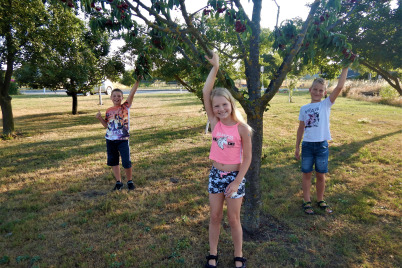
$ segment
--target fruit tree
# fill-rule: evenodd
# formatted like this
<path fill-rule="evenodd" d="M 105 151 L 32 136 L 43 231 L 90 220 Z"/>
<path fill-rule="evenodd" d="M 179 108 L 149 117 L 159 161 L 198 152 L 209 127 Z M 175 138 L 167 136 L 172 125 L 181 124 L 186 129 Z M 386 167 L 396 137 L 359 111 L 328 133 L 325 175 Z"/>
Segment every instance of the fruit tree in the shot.
<path fill-rule="evenodd" d="M 157 49 L 162 60 L 172 61 L 178 68 L 188 66 L 195 70 L 210 69 L 203 55 L 211 55 L 211 50 L 216 50 L 221 56 L 233 62 L 240 61 L 244 67 L 243 77 L 248 81 L 246 89 L 238 88 L 227 69 L 233 67 L 223 61 L 218 75 L 217 84 L 228 89 L 239 102 L 247 115 L 247 121 L 254 130 L 252 141 L 252 162 L 246 177 L 248 182 L 243 219 L 243 225 L 246 231 L 254 233 L 258 231 L 260 220 L 260 173 L 263 133 L 263 117 L 270 101 L 275 95 L 287 75 L 295 65 L 310 64 L 318 54 L 332 58 L 333 62 L 346 66 L 357 58 L 343 35 L 331 31 L 332 25 L 344 22 L 346 18 L 352 14 L 359 1 L 321 0 L 312 1 L 307 19 L 298 24 L 290 20 L 279 24 L 275 28 L 271 37 L 274 38 L 273 49 L 277 51 L 282 59 L 267 87 L 261 90 L 260 68 L 262 60 L 260 53 L 261 37 L 261 16 L 277 15 L 277 10 L 272 10 L 272 14 L 261 14 L 262 0 L 248 1 L 252 5 L 252 15 L 247 15 L 242 4 L 247 1 L 233 0 L 214 0 L 204 1 L 205 5 L 197 11 L 190 13 L 187 5 L 194 1 L 176 0 L 152 0 L 148 1 L 132 0 L 81 0 L 79 5 L 71 0 L 65 0 L 67 5 L 80 7 L 91 16 L 91 28 L 123 33 L 135 39 L 141 36 L 149 36 L 140 40 L 150 40 L 147 44 L 138 44 L 143 51 L 141 62 L 147 62 L 138 71 L 138 75 L 147 75 L 152 65 L 147 57 L 149 49 Z M 348 14 L 341 13 L 342 6 L 347 6 Z M 213 24 L 216 19 L 221 23 Z M 177 68 L 177 74 L 183 70 Z M 185 60 L 185 64 L 179 62 Z"/>

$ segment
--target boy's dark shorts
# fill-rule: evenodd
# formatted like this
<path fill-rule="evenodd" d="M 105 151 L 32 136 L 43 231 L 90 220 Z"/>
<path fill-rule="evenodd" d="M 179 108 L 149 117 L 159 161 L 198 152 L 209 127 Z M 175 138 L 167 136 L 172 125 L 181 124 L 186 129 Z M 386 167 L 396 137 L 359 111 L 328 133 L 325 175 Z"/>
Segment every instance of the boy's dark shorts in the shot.
<path fill-rule="evenodd" d="M 127 169 L 132 167 L 132 164 L 130 158 L 130 153 L 129 144 L 128 140 L 110 140 L 106 139 L 107 153 L 107 165 L 110 166 L 115 166 L 119 165 L 119 159 L 121 155 L 122 162 L 122 166 Z"/>
<path fill-rule="evenodd" d="M 308 142 L 302 141 L 302 152 L 301 171 L 304 173 L 309 173 L 313 171 L 313 164 L 315 167 L 315 171 L 319 173 L 328 173 L 328 162 L 329 150 L 327 141 L 317 142 Z"/>

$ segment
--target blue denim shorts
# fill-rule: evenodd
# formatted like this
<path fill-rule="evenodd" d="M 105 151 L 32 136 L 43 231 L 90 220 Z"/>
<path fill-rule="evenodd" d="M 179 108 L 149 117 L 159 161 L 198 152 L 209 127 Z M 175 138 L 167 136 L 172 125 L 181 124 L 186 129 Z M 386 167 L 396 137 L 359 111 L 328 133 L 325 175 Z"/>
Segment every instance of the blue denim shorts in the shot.
<path fill-rule="evenodd" d="M 328 173 L 328 162 L 329 150 L 327 141 L 317 142 L 308 142 L 302 141 L 302 152 L 301 171 L 304 173 L 309 173 L 313 171 L 313 164 L 315 167 L 315 171 L 321 173 Z"/>
<path fill-rule="evenodd" d="M 238 173 L 238 171 L 226 172 L 219 170 L 213 166 L 212 167 L 210 171 L 209 179 L 208 192 L 212 194 L 220 193 L 224 193 L 228 185 L 235 180 Z M 245 194 L 245 185 L 246 179 L 244 178 L 243 177 L 242 181 L 239 186 L 237 193 L 230 198 L 234 199 L 243 197 Z"/>
<path fill-rule="evenodd" d="M 128 140 L 110 140 L 106 139 L 107 153 L 107 165 L 110 166 L 115 166 L 119 165 L 119 159 L 121 155 L 122 162 L 122 166 L 127 169 L 132 167 L 132 164 L 130 158 L 130 153 L 129 144 Z"/>

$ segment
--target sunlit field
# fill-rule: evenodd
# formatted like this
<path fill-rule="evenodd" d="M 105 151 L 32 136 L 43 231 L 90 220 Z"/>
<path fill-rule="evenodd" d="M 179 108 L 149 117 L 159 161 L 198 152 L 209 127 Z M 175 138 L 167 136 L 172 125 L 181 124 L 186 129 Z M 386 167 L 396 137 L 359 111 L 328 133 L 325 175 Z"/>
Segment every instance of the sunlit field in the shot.
<path fill-rule="evenodd" d="M 211 164 L 209 160 L 210 135 L 205 135 L 206 117 L 200 101 L 192 94 L 140 94 L 135 96 L 131 113 L 131 131 L 130 144 L 136 190 L 128 193 L 126 186 L 121 192 L 112 192 L 114 181 L 110 168 L 106 164 L 105 130 L 94 116 L 98 110 L 105 111 L 112 103 L 104 98 L 104 106 L 98 106 L 98 96 L 78 97 L 78 115 L 71 115 L 72 97 L 55 95 L 14 96 L 12 102 L 17 136 L 10 140 L 0 140 L 0 267 L 55 267 L 203 267 L 208 250 L 208 226 L 209 216 L 207 178 Z M 278 93 L 271 102 L 270 109 L 264 114 L 264 135 L 261 173 L 262 209 L 261 233 L 254 235 L 245 234 L 244 255 L 248 260 L 247 267 L 402 267 L 401 251 L 402 135 L 402 108 L 339 97 L 332 109 L 331 120 L 330 164 L 325 198 L 335 211 L 332 215 L 325 215 L 316 209 L 318 215 L 306 216 L 301 209 L 302 197 L 300 163 L 294 159 L 294 151 L 299 108 L 310 101 L 307 92 L 295 92 L 291 104 L 286 93 Z M 233 267 L 233 251 L 229 225 L 226 217 L 223 222 L 219 247 L 220 267 Z"/>

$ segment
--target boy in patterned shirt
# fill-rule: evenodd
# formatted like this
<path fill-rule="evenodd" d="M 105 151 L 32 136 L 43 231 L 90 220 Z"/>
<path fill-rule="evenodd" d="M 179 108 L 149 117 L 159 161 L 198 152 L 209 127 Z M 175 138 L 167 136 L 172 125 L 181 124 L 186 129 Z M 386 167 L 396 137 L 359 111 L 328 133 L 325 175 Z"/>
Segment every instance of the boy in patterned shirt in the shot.
<path fill-rule="evenodd" d="M 129 138 L 129 130 L 130 114 L 129 109 L 132 105 L 133 99 L 139 85 L 139 81 L 137 81 L 132 88 L 125 102 L 122 105 L 123 97 L 123 92 L 119 89 L 114 89 L 111 94 L 111 99 L 114 105 L 107 109 L 105 119 L 102 116 L 99 110 L 96 117 L 107 130 L 105 135 L 107 148 L 107 165 L 111 166 L 116 182 L 115 186 L 113 190 L 120 190 L 124 187 L 121 178 L 119 161 L 120 155 L 122 160 L 122 165 L 125 170 L 127 181 L 128 191 L 136 189 L 132 180 L 132 164 L 130 159 Z"/>

